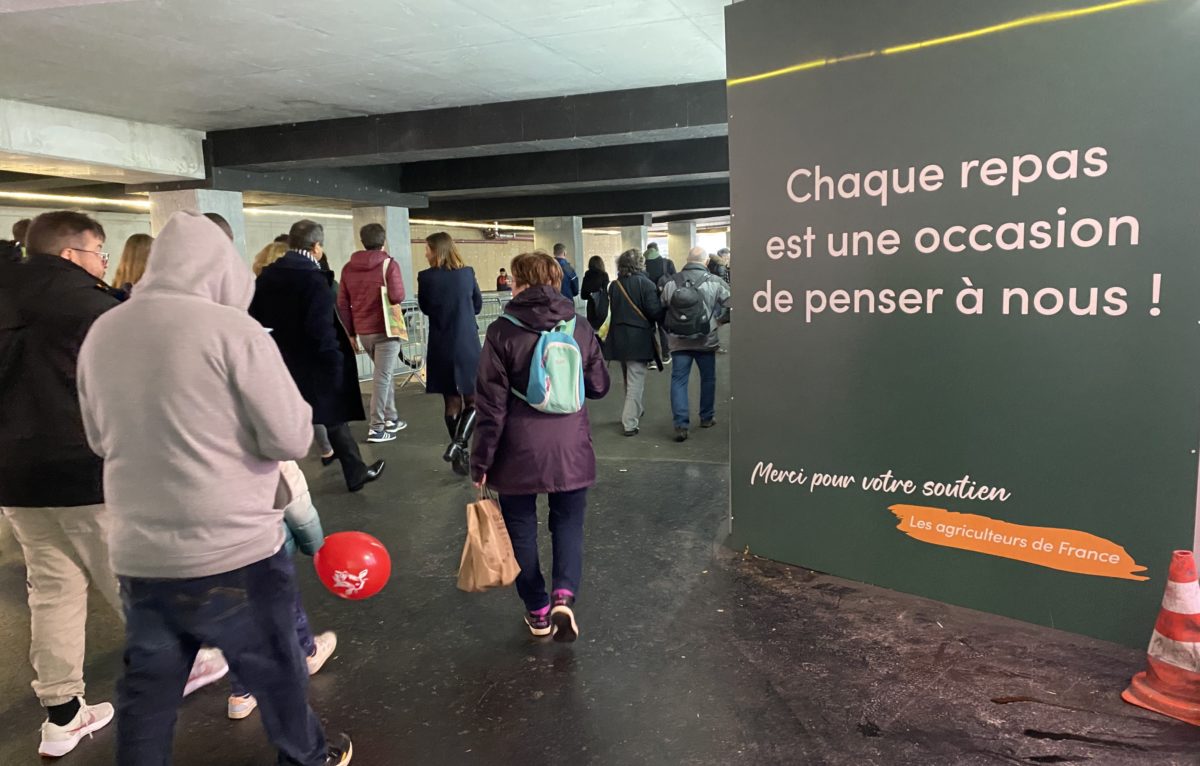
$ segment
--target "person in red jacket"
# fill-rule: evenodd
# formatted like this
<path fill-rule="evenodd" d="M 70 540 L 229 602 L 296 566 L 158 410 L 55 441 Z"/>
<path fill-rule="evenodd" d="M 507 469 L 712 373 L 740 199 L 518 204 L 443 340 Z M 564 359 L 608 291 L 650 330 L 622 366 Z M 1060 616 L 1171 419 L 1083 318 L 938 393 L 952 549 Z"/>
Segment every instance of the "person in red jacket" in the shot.
<path fill-rule="evenodd" d="M 374 361 L 374 384 L 372 394 L 368 442 L 386 442 L 396 439 L 396 434 L 407 427 L 407 423 L 399 419 L 396 408 L 393 378 L 399 358 L 400 340 L 387 336 L 381 290 L 385 283 L 385 263 L 388 300 L 393 304 L 399 304 L 405 299 L 405 288 L 398 263 L 385 251 L 386 231 L 382 225 L 373 223 L 362 227 L 360 235 L 364 250 L 354 253 L 342 271 L 337 303 L 338 312 L 351 338 L 359 337 L 363 348 Z"/>

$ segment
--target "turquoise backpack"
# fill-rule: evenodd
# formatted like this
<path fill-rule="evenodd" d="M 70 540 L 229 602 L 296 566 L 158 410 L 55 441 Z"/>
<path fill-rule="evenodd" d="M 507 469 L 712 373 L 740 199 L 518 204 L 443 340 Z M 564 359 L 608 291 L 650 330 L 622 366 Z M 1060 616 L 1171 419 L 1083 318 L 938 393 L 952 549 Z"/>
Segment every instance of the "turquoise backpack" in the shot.
<path fill-rule="evenodd" d="M 522 328 L 540 334 L 531 357 L 528 386 L 524 394 L 513 389 L 512 393 L 538 411 L 550 414 L 570 414 L 582 410 L 585 397 L 582 354 L 573 336 L 576 319 L 558 323 L 554 328 L 546 331 L 536 331 L 509 314 L 502 314 L 503 318 Z"/>

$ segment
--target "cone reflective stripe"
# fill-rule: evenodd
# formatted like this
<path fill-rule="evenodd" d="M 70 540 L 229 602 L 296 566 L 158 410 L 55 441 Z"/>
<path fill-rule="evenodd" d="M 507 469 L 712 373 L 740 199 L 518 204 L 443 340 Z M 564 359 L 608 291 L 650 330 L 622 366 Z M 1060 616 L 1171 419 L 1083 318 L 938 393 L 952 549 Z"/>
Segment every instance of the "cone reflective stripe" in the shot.
<path fill-rule="evenodd" d="M 1200 726 L 1200 590 L 1193 553 L 1186 551 L 1176 551 L 1173 556 L 1162 606 L 1147 652 L 1147 669 L 1133 677 L 1130 685 L 1122 694 L 1123 700 L 1147 709 Z"/>

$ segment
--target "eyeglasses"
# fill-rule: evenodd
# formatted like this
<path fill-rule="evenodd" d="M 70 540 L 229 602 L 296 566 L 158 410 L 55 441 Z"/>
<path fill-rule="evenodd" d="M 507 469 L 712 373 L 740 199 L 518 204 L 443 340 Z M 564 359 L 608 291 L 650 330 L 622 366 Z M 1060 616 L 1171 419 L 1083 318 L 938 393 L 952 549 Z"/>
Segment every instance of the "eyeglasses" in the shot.
<path fill-rule="evenodd" d="M 98 256 L 106 267 L 109 265 L 110 253 L 103 251 L 93 251 L 76 248 L 68 248 L 76 252 L 80 252 L 94 254 Z"/>

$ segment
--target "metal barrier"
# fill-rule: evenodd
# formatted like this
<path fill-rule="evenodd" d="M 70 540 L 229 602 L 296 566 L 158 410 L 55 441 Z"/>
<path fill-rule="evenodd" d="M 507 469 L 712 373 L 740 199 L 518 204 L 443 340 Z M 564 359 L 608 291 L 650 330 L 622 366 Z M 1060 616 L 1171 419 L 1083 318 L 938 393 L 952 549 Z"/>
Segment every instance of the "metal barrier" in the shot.
<path fill-rule="evenodd" d="M 409 340 L 401 342 L 401 358 L 396 374 L 401 379 L 400 389 L 414 382 L 423 387 L 425 383 L 425 363 L 428 335 L 428 317 L 421 312 L 414 298 L 401 303 L 409 333 Z M 504 307 L 511 298 L 511 292 L 483 293 L 483 308 L 476 318 L 481 345 L 491 323 L 499 319 Z M 373 378 L 374 370 L 373 359 L 362 350 L 356 357 L 359 380 L 364 382 Z"/>

